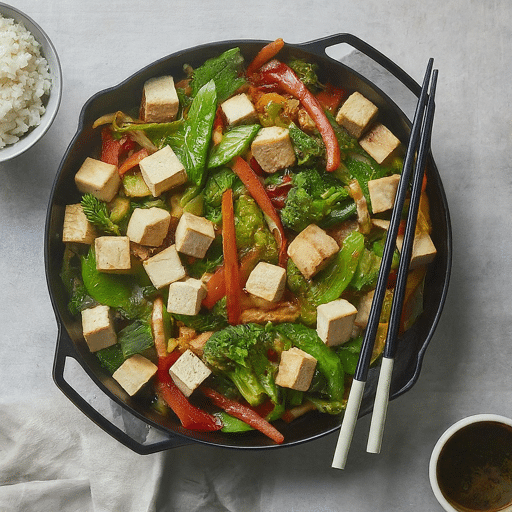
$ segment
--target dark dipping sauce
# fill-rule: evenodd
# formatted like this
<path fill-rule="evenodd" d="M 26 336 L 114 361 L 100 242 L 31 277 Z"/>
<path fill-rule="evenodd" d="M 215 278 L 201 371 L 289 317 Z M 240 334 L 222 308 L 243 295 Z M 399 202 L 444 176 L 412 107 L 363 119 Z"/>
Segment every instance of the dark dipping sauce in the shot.
<path fill-rule="evenodd" d="M 512 428 L 500 423 L 488 421 L 468 425 L 457 432 L 447 441 L 440 454 L 437 466 L 437 476 L 440 488 L 444 496 L 454 508 L 463 512 L 483 511 L 490 512 L 497 512 L 512 503 Z"/>

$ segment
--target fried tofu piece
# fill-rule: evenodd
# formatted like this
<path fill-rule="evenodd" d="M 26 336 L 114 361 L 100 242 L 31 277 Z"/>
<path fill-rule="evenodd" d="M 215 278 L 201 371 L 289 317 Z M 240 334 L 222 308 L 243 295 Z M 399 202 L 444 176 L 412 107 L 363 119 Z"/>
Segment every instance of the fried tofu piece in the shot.
<path fill-rule="evenodd" d="M 66 205 L 64 218 L 62 240 L 65 243 L 71 243 L 92 244 L 97 235 L 96 229 L 94 227 L 88 220 L 83 210 L 82 205 L 79 203 L 77 204 Z"/>
<path fill-rule="evenodd" d="M 357 310 L 351 303 L 344 299 L 339 299 L 317 306 L 317 335 L 329 346 L 336 346 L 347 342 L 351 337 L 355 319 L 357 314 Z"/>
<path fill-rule="evenodd" d="M 161 149 L 141 160 L 139 165 L 143 179 L 153 196 L 157 197 L 164 192 L 180 185 L 186 182 L 188 178 L 185 168 L 169 145 Z"/>
<path fill-rule="evenodd" d="M 172 313 L 188 315 L 197 315 L 200 310 L 202 301 L 206 296 L 206 288 L 201 280 L 188 277 L 185 279 L 171 283 L 169 287 L 169 292 L 167 310 Z"/>
<path fill-rule="evenodd" d="M 153 362 L 139 354 L 135 354 L 124 361 L 122 365 L 114 372 L 113 377 L 123 388 L 130 396 L 135 395 L 156 373 L 158 368 Z"/>
<path fill-rule="evenodd" d="M 94 352 L 113 345 L 117 342 L 117 336 L 113 324 L 110 308 L 104 305 L 99 305 L 94 307 L 85 309 L 81 311 L 83 335 L 90 351 Z"/>
<path fill-rule="evenodd" d="M 306 391 L 309 389 L 315 370 L 317 362 L 316 358 L 296 347 L 293 347 L 288 350 L 282 352 L 276 380 L 276 384 L 280 386 L 300 391 Z"/>
<path fill-rule="evenodd" d="M 414 239 L 409 268 L 411 270 L 420 266 L 429 264 L 433 261 L 437 253 L 436 248 L 429 234 L 427 233 L 423 233 L 416 236 Z M 397 235 L 397 249 L 401 252 L 404 237 L 403 235 Z"/>
<path fill-rule="evenodd" d="M 96 267 L 99 272 L 104 272 L 122 273 L 131 270 L 130 241 L 127 236 L 102 236 L 95 239 L 95 247 Z"/>
<path fill-rule="evenodd" d="M 142 120 L 149 123 L 154 122 L 168 122 L 174 120 L 179 109 L 179 100 L 175 86 L 173 76 L 162 76 L 149 79 L 144 85 L 140 112 L 140 116 Z"/>
<path fill-rule="evenodd" d="M 109 202 L 114 198 L 121 184 L 121 179 L 117 170 L 117 166 L 110 164 L 89 157 L 87 157 L 75 176 L 75 183 L 79 191 L 83 193 L 90 193 L 102 201 Z"/>
<path fill-rule="evenodd" d="M 253 122 L 257 120 L 257 113 L 253 104 L 247 94 L 243 93 L 231 97 L 221 104 L 221 109 L 229 126 L 233 126 L 241 124 Z"/>
<path fill-rule="evenodd" d="M 186 277 L 186 271 L 177 252 L 175 245 L 171 245 L 171 246 L 143 261 L 143 266 L 147 274 L 155 288 L 159 289 L 169 285 L 174 282 Z"/>
<path fill-rule="evenodd" d="M 315 275 L 319 271 L 329 262 L 330 258 L 339 251 L 339 247 L 335 240 L 319 227 L 314 224 L 311 224 L 295 237 L 295 238 L 290 244 L 287 251 L 288 255 L 293 261 L 303 275 L 308 279 Z"/>
<path fill-rule="evenodd" d="M 203 258 L 214 239 L 215 235 L 213 223 L 206 218 L 194 215 L 188 212 L 184 212 L 179 221 L 175 234 L 176 247 L 179 252 L 197 258 Z"/>
<path fill-rule="evenodd" d="M 344 127 L 351 135 L 359 139 L 375 118 L 378 112 L 378 107 L 358 92 L 354 92 L 347 99 L 340 108 L 336 117 L 337 123 Z"/>
<path fill-rule="evenodd" d="M 393 208 L 400 178 L 400 174 L 393 174 L 393 175 L 368 181 L 368 186 L 371 204 L 371 206 L 373 213 L 380 213 L 389 210 Z"/>
<path fill-rule="evenodd" d="M 169 373 L 173 381 L 186 397 L 189 397 L 193 392 L 196 389 L 211 375 L 211 371 L 200 358 L 189 349 L 184 352 L 170 368 Z"/>
<path fill-rule="evenodd" d="M 381 164 L 396 154 L 396 152 L 400 146 L 400 140 L 386 127 L 382 124 L 375 124 L 359 141 L 361 146 L 377 163 Z"/>
<path fill-rule="evenodd" d="M 131 241 L 143 245 L 156 247 L 160 246 L 167 235 L 169 229 L 171 218 L 170 213 L 163 209 L 154 207 L 148 209 L 140 208 L 136 208 L 133 212 L 129 221 L 127 229 L 127 235 Z"/>
<path fill-rule="evenodd" d="M 263 170 L 268 173 L 272 173 L 292 165 L 295 163 L 295 152 L 290 137 L 288 129 L 275 126 L 262 128 L 258 133 L 251 145 L 251 150 L 254 157 Z"/>
<path fill-rule="evenodd" d="M 266 300 L 272 302 L 278 302 L 282 297 L 286 283 L 286 269 L 263 261 L 257 264 L 250 274 L 245 286 L 246 291 L 252 295 Z"/>

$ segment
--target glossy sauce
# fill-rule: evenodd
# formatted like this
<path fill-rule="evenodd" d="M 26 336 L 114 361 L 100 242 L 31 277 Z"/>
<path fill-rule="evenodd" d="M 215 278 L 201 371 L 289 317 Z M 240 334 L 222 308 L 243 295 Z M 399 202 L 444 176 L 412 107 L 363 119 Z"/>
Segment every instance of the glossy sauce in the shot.
<path fill-rule="evenodd" d="M 465 512 L 473 512 L 477 511 L 494 512 L 502 510 L 508 505 L 512 504 L 512 428 L 497 422 L 481 422 L 466 426 L 452 436 L 447 442 L 440 453 L 437 469 L 437 475 L 440 488 L 446 499 L 458 510 Z"/>

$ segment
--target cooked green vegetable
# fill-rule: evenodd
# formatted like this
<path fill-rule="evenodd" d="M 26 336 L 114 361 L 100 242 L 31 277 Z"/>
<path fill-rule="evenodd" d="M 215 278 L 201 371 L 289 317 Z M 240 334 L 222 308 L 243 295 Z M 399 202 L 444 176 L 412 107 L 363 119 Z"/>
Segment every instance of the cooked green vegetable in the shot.
<path fill-rule="evenodd" d="M 317 367 L 327 381 L 330 400 L 336 402 L 342 402 L 344 394 L 344 370 L 340 359 L 318 336 L 315 330 L 299 324 L 285 323 L 273 326 L 273 329 L 276 333 L 291 342 L 295 346 L 314 357 L 317 361 Z"/>
<path fill-rule="evenodd" d="M 211 80 L 215 82 L 219 102 L 223 102 L 233 94 L 238 89 L 247 82 L 242 73 L 242 67 L 244 60 L 240 52 L 239 48 L 232 48 L 219 56 L 208 60 L 201 66 L 194 70 L 190 84 L 192 91 L 192 97 L 196 96 L 201 88 Z"/>
<path fill-rule="evenodd" d="M 226 164 L 235 157 L 240 155 L 246 151 L 261 127 L 259 124 L 252 124 L 250 125 L 242 125 L 232 128 L 224 134 L 220 143 L 212 149 L 208 162 L 208 169 L 219 167 Z"/>
<path fill-rule="evenodd" d="M 309 224 L 314 223 L 322 226 L 324 220 L 331 224 L 333 216 L 339 222 L 351 217 L 356 211 L 355 205 L 352 199 L 348 197 L 348 192 L 340 181 L 330 174 L 312 168 L 304 170 L 293 175 L 292 180 L 293 186 L 287 196 L 284 208 L 281 211 L 281 218 L 284 226 L 299 232 L 306 228 Z"/>
<path fill-rule="evenodd" d="M 215 82 L 211 79 L 199 89 L 193 100 L 185 120 L 178 130 L 170 137 L 167 140 L 185 168 L 189 179 L 197 185 L 202 184 L 206 167 L 208 151 L 217 107 L 217 94 Z"/>
<path fill-rule="evenodd" d="M 290 137 L 293 143 L 298 165 L 303 166 L 314 165 L 320 159 L 325 157 L 325 147 L 321 139 L 307 135 L 307 134 L 295 125 L 295 123 L 290 123 L 288 126 Z"/>
<path fill-rule="evenodd" d="M 94 225 L 106 233 L 117 235 L 121 235 L 120 230 L 118 225 L 111 220 L 106 203 L 100 200 L 91 194 L 87 193 L 82 198 L 81 202 L 83 211 L 89 221 Z"/>
<path fill-rule="evenodd" d="M 355 273 L 364 248 L 364 237 L 361 233 L 354 231 L 347 236 L 340 250 L 326 268 L 310 280 L 305 279 L 291 260 L 288 261 L 287 274 L 288 287 L 298 296 L 301 307 L 301 320 L 308 325 L 314 324 L 316 320 L 316 306 L 338 299 L 350 283 Z"/>
<path fill-rule="evenodd" d="M 218 225 L 221 220 L 221 202 L 224 191 L 230 188 L 233 189 L 235 199 L 245 189 L 237 175 L 232 170 L 227 167 L 221 167 L 210 173 L 203 191 L 204 211 L 205 217 Z"/>
<path fill-rule="evenodd" d="M 118 342 L 121 348 L 123 356 L 126 359 L 135 354 L 141 353 L 154 345 L 153 337 L 150 325 L 147 321 L 136 320 L 118 332 Z"/>
<path fill-rule="evenodd" d="M 323 84 L 320 83 L 317 76 L 318 65 L 313 63 L 309 63 L 303 60 L 299 59 L 295 59 L 290 62 L 289 65 L 295 72 L 303 83 L 313 92 L 316 92 L 324 88 Z"/>
<path fill-rule="evenodd" d="M 214 370 L 226 376 L 234 383 L 248 403 L 254 406 L 260 404 L 268 395 L 274 403 L 278 403 L 278 392 L 275 377 L 277 366 L 266 358 L 267 350 L 273 347 L 273 336 L 258 324 L 246 324 L 244 325 L 230 326 L 213 334 L 206 343 L 203 350 L 203 358 Z"/>
<path fill-rule="evenodd" d="M 237 247 L 240 252 L 244 253 L 251 249 L 255 248 L 261 250 L 261 259 L 270 262 L 277 263 L 278 258 L 277 243 L 266 222 L 263 213 L 253 198 L 246 194 L 242 194 L 235 203 L 235 223 Z"/>

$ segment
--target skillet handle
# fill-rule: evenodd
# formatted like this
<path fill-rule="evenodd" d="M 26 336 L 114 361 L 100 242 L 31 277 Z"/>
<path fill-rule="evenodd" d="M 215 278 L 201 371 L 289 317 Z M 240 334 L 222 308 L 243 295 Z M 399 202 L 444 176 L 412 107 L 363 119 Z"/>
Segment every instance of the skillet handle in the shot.
<path fill-rule="evenodd" d="M 300 47 L 319 56 L 324 56 L 326 48 L 339 44 L 348 44 L 375 61 L 392 74 L 400 81 L 414 94 L 419 98 L 421 91 L 421 86 L 409 75 L 401 68 L 383 54 L 359 38 L 351 34 L 345 33 L 341 33 L 301 44 Z"/>
<path fill-rule="evenodd" d="M 154 453 L 184 445 L 191 443 L 167 432 L 168 439 L 151 443 L 144 444 L 133 438 L 106 418 L 81 396 L 64 377 L 64 373 L 67 357 L 74 359 L 83 368 L 81 364 L 75 347 L 66 331 L 59 324 L 59 331 L 53 369 L 53 379 L 60 390 L 88 417 L 101 428 L 122 444 L 139 454 L 144 455 Z"/>

